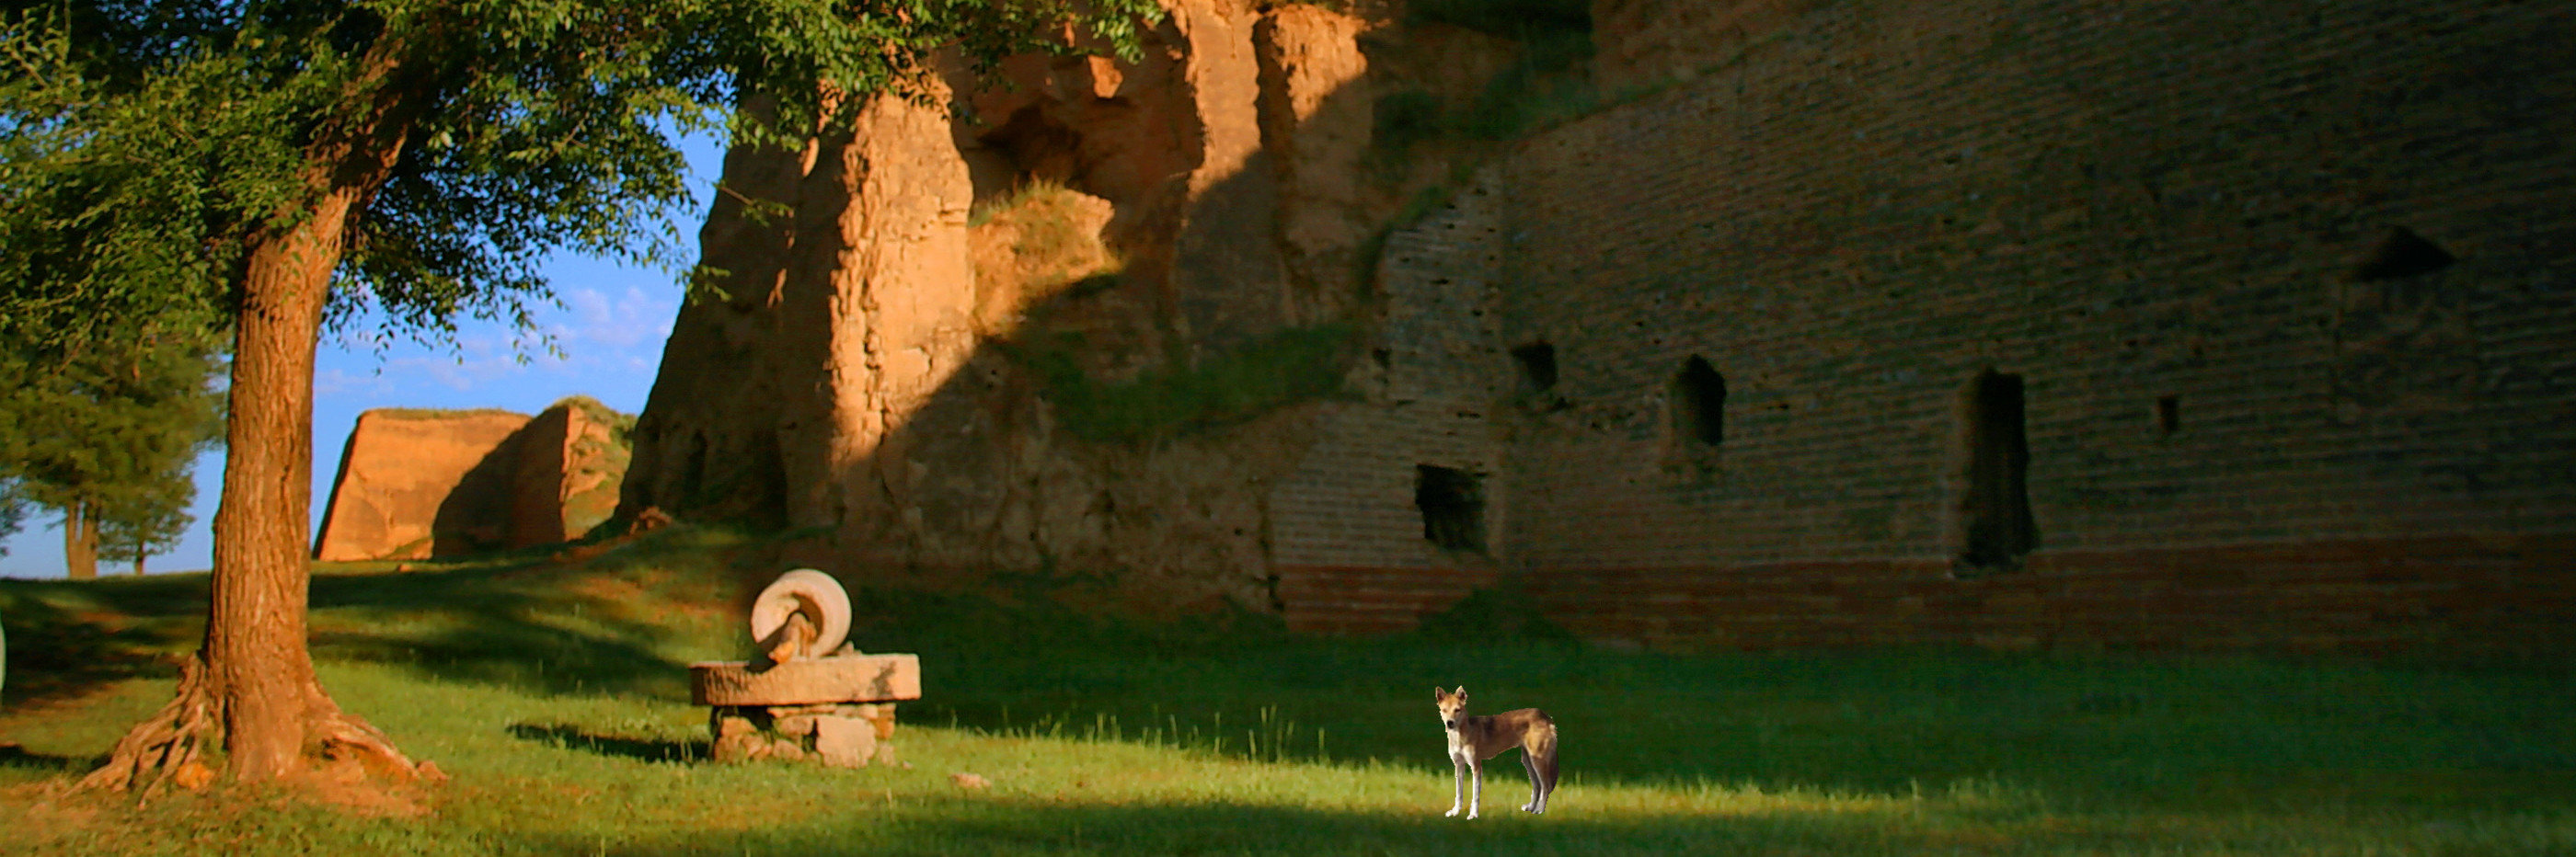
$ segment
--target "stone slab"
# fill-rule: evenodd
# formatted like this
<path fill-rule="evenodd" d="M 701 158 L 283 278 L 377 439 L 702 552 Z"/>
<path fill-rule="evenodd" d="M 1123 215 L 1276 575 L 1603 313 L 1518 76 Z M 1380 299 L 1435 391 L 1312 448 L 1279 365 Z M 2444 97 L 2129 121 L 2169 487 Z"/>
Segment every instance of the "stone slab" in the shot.
<path fill-rule="evenodd" d="M 851 655 L 792 661 L 755 672 L 747 662 L 701 662 L 690 665 L 692 704 L 722 706 L 777 706 L 822 703 L 895 701 L 921 698 L 918 655 L 900 653 Z"/>
<path fill-rule="evenodd" d="M 876 731 L 874 725 L 863 719 L 832 716 L 816 718 L 814 726 L 814 752 L 827 764 L 839 767 L 865 767 L 877 752 Z"/>

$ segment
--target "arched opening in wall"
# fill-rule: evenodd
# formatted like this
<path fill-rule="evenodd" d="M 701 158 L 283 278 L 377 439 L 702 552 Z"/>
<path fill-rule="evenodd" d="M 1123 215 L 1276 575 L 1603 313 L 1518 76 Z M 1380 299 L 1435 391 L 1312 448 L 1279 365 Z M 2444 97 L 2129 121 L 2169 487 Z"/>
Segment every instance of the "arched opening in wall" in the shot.
<path fill-rule="evenodd" d="M 999 127 L 979 135 L 980 143 L 1006 157 L 1011 176 L 976 175 L 978 199 L 1006 194 L 1025 182 L 1043 182 L 1080 189 L 1084 171 L 1081 155 L 1082 138 L 1076 131 L 1050 116 L 1037 104 L 1018 109 Z M 970 158 L 970 168 L 981 165 Z"/>
<path fill-rule="evenodd" d="M 2180 425 L 2179 398 L 2175 395 L 2164 395 L 2157 399 L 2155 407 L 2155 423 L 2159 435 L 2168 436 L 2178 432 Z"/>
<path fill-rule="evenodd" d="M 1431 465 L 1418 465 L 1415 492 L 1415 503 L 1422 516 L 1424 538 L 1443 549 L 1476 552 L 1485 551 L 1484 503 L 1480 476 L 1467 471 Z"/>
<path fill-rule="evenodd" d="M 1526 395 L 1547 392 L 1556 384 L 1558 375 L 1555 350 L 1550 342 L 1538 341 L 1511 348 L 1509 352 L 1518 370 L 1521 392 Z"/>
<path fill-rule="evenodd" d="M 684 508 L 692 507 L 707 501 L 703 495 L 708 485 L 707 466 L 707 453 L 708 441 L 704 431 L 689 433 L 685 442 L 685 452 L 681 457 L 683 464 L 674 505 Z"/>
<path fill-rule="evenodd" d="M 2448 267 L 2457 261 L 2454 256 L 2439 246 L 2404 227 L 2392 227 L 2385 231 L 2366 253 L 2346 274 L 2348 281 L 2367 282 L 2403 278 L 2432 273 Z"/>
<path fill-rule="evenodd" d="M 1983 570 L 2005 570 L 2017 567 L 2036 544 L 2037 534 L 2027 495 L 2028 456 L 2025 423 L 2024 382 L 2020 375 L 1999 373 L 1989 369 L 1980 373 L 1963 393 L 1962 402 L 1966 470 L 1958 503 L 1961 547 L 1956 561 L 1964 568 Z"/>
<path fill-rule="evenodd" d="M 1673 436 L 1678 444 L 1687 443 L 1716 448 L 1723 439 L 1723 413 L 1726 390 L 1724 379 L 1704 358 L 1694 355 L 1686 361 L 1671 383 L 1667 398 Z"/>

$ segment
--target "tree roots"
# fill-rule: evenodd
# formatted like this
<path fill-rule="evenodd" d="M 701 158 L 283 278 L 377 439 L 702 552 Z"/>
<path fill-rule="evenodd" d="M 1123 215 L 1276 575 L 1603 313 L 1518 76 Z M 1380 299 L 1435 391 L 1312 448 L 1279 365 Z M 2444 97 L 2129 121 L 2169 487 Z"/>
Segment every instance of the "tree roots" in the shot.
<path fill-rule="evenodd" d="M 212 782 L 214 773 L 203 761 L 207 745 L 224 737 L 224 706 L 211 681 L 201 652 L 182 663 L 175 697 L 119 740 L 106 765 L 84 777 L 74 788 L 81 790 L 139 792 L 138 799 L 148 801 L 173 784 L 194 791 Z M 432 764 L 414 762 L 397 749 L 385 734 L 358 717 L 345 713 L 314 683 L 306 688 L 304 758 L 353 775 L 352 767 L 370 778 L 403 783 L 424 779 L 439 782 L 447 777 Z"/>
<path fill-rule="evenodd" d="M 149 799 L 175 779 L 184 787 L 200 787 L 211 777 L 200 760 L 207 742 L 220 735 L 221 721 L 218 702 L 208 685 L 203 655 L 192 655 L 181 667 L 177 692 L 172 700 L 121 738 L 106 765 L 79 781 L 79 790 L 133 791 L 140 784 L 143 799 Z"/>

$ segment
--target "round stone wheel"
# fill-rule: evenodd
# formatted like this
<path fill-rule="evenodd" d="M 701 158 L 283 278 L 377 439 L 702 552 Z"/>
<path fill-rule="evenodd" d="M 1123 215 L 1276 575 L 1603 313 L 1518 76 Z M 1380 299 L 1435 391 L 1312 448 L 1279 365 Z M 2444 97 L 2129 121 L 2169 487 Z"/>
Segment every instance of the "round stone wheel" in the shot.
<path fill-rule="evenodd" d="M 749 624 L 754 640 L 766 642 L 796 613 L 803 612 L 818 633 L 801 653 L 803 658 L 819 658 L 829 654 L 845 640 L 851 624 L 851 606 L 845 590 L 833 577 L 818 570 L 808 568 L 792 570 L 782 575 L 760 593 L 752 607 Z"/>

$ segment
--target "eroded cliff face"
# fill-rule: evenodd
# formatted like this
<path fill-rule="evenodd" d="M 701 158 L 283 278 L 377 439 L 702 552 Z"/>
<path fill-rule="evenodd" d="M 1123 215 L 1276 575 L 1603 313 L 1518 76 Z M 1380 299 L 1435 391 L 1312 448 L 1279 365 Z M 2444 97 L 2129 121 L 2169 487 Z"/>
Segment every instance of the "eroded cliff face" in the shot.
<path fill-rule="evenodd" d="M 1369 163 L 1376 87 L 1471 89 L 1477 68 L 1498 68 L 1510 46 L 1440 27 L 1415 36 L 1392 32 L 1392 12 L 1366 18 L 1299 4 L 1262 9 L 1245 0 L 1175 0 L 1136 64 L 1095 57 L 1018 57 L 994 81 L 950 72 L 934 88 L 936 107 L 887 97 L 869 105 L 853 135 L 812 141 L 803 151 L 733 150 L 701 240 L 728 298 L 683 309 L 636 436 L 624 506 L 758 520 L 824 534 L 820 556 L 848 575 L 938 577 L 981 571 L 1113 572 L 1131 605 L 1158 609 L 1225 602 L 1275 610 L 1268 497 L 1330 423 L 1331 404 L 1294 405 L 1218 429 L 1108 442 L 1067 430 L 1029 351 L 1046 346 L 1084 380 L 1108 385 L 1181 370 L 1288 330 L 1352 322 L 1369 310 L 1363 249 L 1405 196 L 1405 181 L 1372 180 Z M 1438 48 L 1446 59 L 1371 65 L 1371 53 L 1412 41 Z"/>
<path fill-rule="evenodd" d="M 535 417 L 503 411 L 431 411 L 383 408 L 362 413 L 348 437 L 315 548 L 315 558 L 327 562 L 422 558 L 559 543 L 579 537 L 609 518 L 619 501 L 617 487 L 628 463 L 628 451 L 610 423 L 618 415 L 584 398 L 552 405 Z"/>
<path fill-rule="evenodd" d="M 637 433 L 638 451 L 624 490 L 628 503 L 760 518 L 800 527 L 831 526 L 874 500 L 844 487 L 878 469 L 874 459 L 890 430 L 961 367 L 974 348 L 972 275 L 965 234 L 972 188 L 964 161 L 947 142 L 947 117 L 937 109 L 890 96 L 867 105 L 852 133 L 813 141 L 801 152 L 742 147 L 728 154 L 722 190 L 701 236 L 704 265 L 721 271 L 726 300 L 692 303 L 679 316 Z"/>

